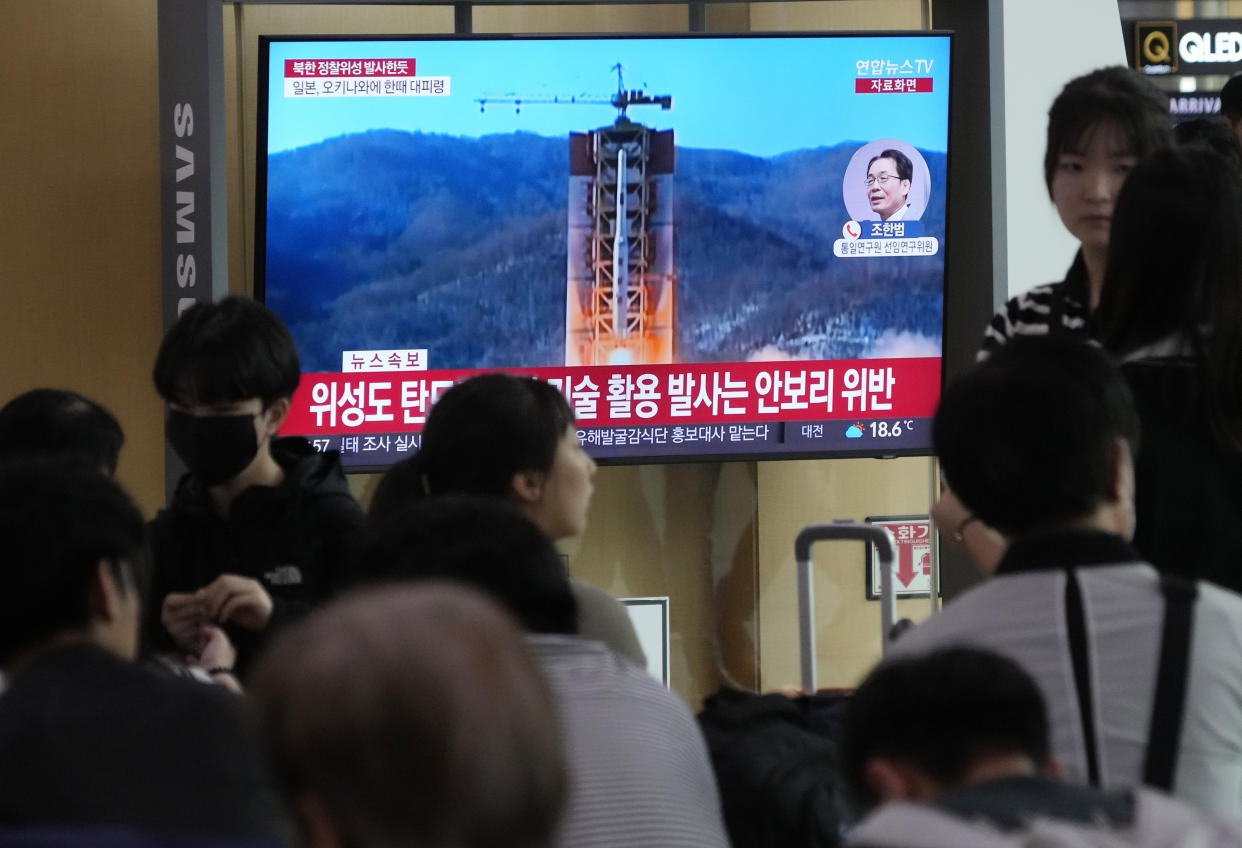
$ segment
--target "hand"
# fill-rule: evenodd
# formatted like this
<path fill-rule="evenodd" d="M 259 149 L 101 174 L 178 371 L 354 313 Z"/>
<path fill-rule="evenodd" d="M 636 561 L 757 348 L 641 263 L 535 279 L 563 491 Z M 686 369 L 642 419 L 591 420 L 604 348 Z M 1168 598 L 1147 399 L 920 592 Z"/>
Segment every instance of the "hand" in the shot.
<path fill-rule="evenodd" d="M 187 655 L 185 663 L 189 666 L 204 669 L 233 669 L 236 661 L 236 651 L 227 635 L 220 627 L 209 624 L 202 627 L 199 651 Z"/>
<path fill-rule="evenodd" d="M 184 650 L 194 652 L 198 649 L 202 636 L 202 630 L 208 623 L 208 610 L 196 593 L 170 593 L 165 597 L 161 607 L 161 622 L 176 644 Z"/>
<path fill-rule="evenodd" d="M 231 574 L 224 574 L 196 592 L 195 596 L 206 608 L 209 619 L 218 624 L 230 623 L 252 630 L 261 630 L 266 627 L 273 609 L 273 600 L 260 583 L 253 579 Z"/>
<path fill-rule="evenodd" d="M 242 688 L 233 671 L 237 652 L 226 634 L 220 627 L 209 624 L 202 628 L 201 648 L 197 654 L 186 655 L 186 666 L 209 672 L 213 682 L 237 694 L 242 694 Z"/>

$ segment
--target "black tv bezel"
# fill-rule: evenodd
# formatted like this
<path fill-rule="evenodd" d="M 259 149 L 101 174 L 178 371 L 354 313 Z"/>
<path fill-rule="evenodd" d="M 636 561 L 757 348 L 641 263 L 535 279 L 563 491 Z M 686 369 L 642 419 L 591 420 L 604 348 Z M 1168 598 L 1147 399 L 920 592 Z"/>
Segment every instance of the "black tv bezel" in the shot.
<path fill-rule="evenodd" d="M 949 293 L 951 286 L 950 259 L 948 249 L 953 220 L 951 187 L 953 170 L 952 131 L 958 60 L 954 31 L 931 29 L 912 31 L 861 30 L 855 31 L 739 31 L 704 33 L 691 32 L 493 33 L 360 34 L 258 35 L 258 57 L 253 250 L 253 288 L 255 300 L 266 303 L 266 259 L 267 155 L 270 55 L 272 43 L 389 41 L 393 42 L 464 41 L 631 40 L 793 38 L 947 38 L 949 43 L 949 88 L 946 105 L 949 135 L 946 141 L 944 238 L 941 249 L 944 260 L 941 320 L 940 387 L 943 392 L 946 374 L 946 340 Z M 720 462 L 794 461 L 812 459 L 884 459 L 935 456 L 929 437 L 926 448 L 892 449 L 706 453 L 625 457 L 593 457 L 600 467 Z M 348 464 L 346 473 L 376 473 L 386 470 L 391 464 Z"/>

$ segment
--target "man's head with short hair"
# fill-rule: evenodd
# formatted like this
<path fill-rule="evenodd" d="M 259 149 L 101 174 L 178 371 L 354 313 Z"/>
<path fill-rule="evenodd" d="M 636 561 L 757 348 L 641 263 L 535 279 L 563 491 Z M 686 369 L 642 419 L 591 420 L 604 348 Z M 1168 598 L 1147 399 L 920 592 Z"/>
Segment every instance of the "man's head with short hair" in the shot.
<path fill-rule="evenodd" d="M 988 763 L 1011 773 L 1042 772 L 1051 768 L 1048 724 L 1044 699 L 1032 678 L 1012 661 L 991 652 L 967 648 L 951 648 L 916 657 L 902 657 L 883 662 L 871 672 L 848 702 L 844 719 L 842 762 L 847 783 L 856 800 L 867 809 L 885 800 L 930 800 L 941 793 L 970 783 Z"/>
<path fill-rule="evenodd" d="M 125 435 L 114 416 L 97 403 L 73 391 L 39 387 L 16 396 L 0 409 L 0 460 L 20 455 L 43 454 L 66 456 L 79 456 L 110 475 L 115 473 Z"/>
<path fill-rule="evenodd" d="M 292 396 L 300 381 L 300 364 L 295 344 L 285 325 L 266 307 L 247 298 L 229 297 L 217 303 L 198 303 L 186 310 L 164 337 L 153 370 L 154 384 L 169 406 L 166 428 L 167 439 L 199 483 L 213 492 L 217 509 L 223 512 L 237 493 L 253 485 L 276 486 L 284 475 L 270 449 L 290 410 Z"/>
<path fill-rule="evenodd" d="M 362 555 L 363 572 L 376 579 L 443 579 L 467 584 L 499 601 L 533 633 L 577 633 L 577 609 L 566 569 L 554 545 L 540 529 L 514 507 L 498 499 L 463 495 L 447 495 L 414 502 L 386 514 L 370 524 Z"/>
<path fill-rule="evenodd" d="M 1135 405 L 1123 378 L 1101 350 L 1093 344 L 1057 335 L 1017 337 L 949 384 L 943 392 L 933 425 L 933 443 L 948 483 L 965 506 L 987 524 L 1009 536 L 1078 524 L 1095 516 L 1101 508 L 1116 506 L 1119 520 L 1132 515 L 1131 458 L 1137 448 L 1139 427 Z"/>
<path fill-rule="evenodd" d="M 524 650 L 515 622 L 492 602 L 464 588 L 433 582 L 379 587 L 338 600 L 281 634 L 252 675 L 250 691 L 279 779 L 310 845 L 318 834 L 335 837 L 335 844 L 435 848 L 540 848 L 551 845 L 567 784 L 552 700 L 534 664 Z"/>
<path fill-rule="evenodd" d="M 0 667 L 8 667 L 23 656 L 65 635 L 92 638 L 130 659 L 136 647 L 139 610 L 149 580 L 150 564 L 143 516 L 114 480 L 83 460 L 46 457 L 33 457 L 0 462 L 0 539 L 4 539 L 4 553 L 0 560 Z"/>
<path fill-rule="evenodd" d="M 1050 196 L 1059 159 L 1062 154 L 1080 154 L 1086 149 L 1090 136 L 1103 124 L 1115 127 L 1130 156 L 1140 158 L 1171 143 L 1172 135 L 1167 97 L 1142 75 L 1125 67 L 1113 66 L 1099 69 L 1071 80 L 1055 99 L 1049 111 L 1044 165 L 1046 183 Z"/>
<path fill-rule="evenodd" d="M 872 157 L 868 163 L 868 169 L 880 159 L 888 159 L 892 160 L 896 176 L 902 180 L 913 180 L 913 166 L 911 160 L 900 150 L 889 148 Z"/>
<path fill-rule="evenodd" d="M 277 400 L 292 397 L 300 379 L 300 363 L 295 343 L 284 324 L 265 306 L 248 298 L 228 297 L 217 303 L 199 303 L 186 310 L 166 335 L 159 350 L 153 372 L 156 388 L 165 401 L 184 405 L 225 403 L 257 398 L 267 407 Z"/>
<path fill-rule="evenodd" d="M 872 157 L 868 162 L 866 184 L 868 201 L 873 211 L 881 215 L 885 221 L 907 205 L 913 174 L 913 165 L 909 158 L 900 150 L 889 148 Z"/>

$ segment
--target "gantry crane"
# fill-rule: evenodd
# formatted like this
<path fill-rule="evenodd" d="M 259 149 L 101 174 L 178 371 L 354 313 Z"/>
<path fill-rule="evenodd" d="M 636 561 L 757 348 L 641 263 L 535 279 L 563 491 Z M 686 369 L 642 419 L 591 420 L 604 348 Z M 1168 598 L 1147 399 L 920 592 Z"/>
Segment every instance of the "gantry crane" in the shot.
<path fill-rule="evenodd" d="M 523 105 L 610 105 L 618 109 L 618 117 L 623 119 L 629 106 L 640 105 L 659 105 L 663 111 L 672 108 L 672 95 L 648 95 L 645 91 L 638 89 L 625 90 L 622 64 L 616 63 L 610 70 L 617 71 L 618 85 L 617 92 L 607 99 L 575 95 L 561 96 L 548 96 L 544 95 L 526 96 L 507 95 L 500 97 L 490 97 L 476 98 L 475 102 L 480 103 L 480 112 L 484 112 L 488 103 L 500 103 L 514 105 L 515 111 L 519 114 Z"/>
<path fill-rule="evenodd" d="M 570 134 L 570 176 L 568 222 L 568 270 L 566 316 L 566 365 L 639 364 L 673 362 L 676 274 L 673 247 L 672 181 L 674 150 L 672 130 L 658 131 L 631 121 L 626 113 L 629 106 L 656 105 L 667 111 L 672 105 L 672 95 L 648 95 L 643 89 L 625 89 L 620 63 L 611 68 L 617 72 L 618 91 L 608 99 L 572 96 L 477 98 L 481 111 L 490 103 L 512 104 L 519 113 L 522 105 L 611 105 L 619 111 L 615 123 L 590 132 Z"/>

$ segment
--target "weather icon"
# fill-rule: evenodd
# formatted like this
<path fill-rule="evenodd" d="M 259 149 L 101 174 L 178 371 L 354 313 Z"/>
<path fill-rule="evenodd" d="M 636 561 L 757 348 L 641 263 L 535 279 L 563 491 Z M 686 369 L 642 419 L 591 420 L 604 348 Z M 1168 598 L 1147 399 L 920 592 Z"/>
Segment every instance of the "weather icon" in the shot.
<path fill-rule="evenodd" d="M 863 425 L 860 423 L 856 423 L 847 428 L 845 432 L 846 438 L 853 439 L 862 438 L 864 434 Z"/>

